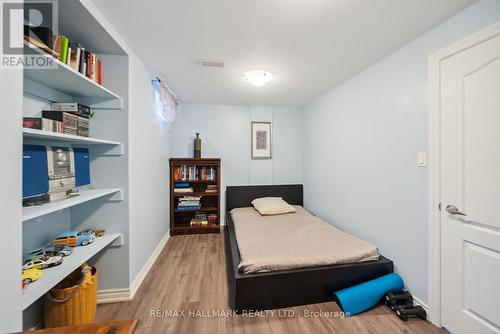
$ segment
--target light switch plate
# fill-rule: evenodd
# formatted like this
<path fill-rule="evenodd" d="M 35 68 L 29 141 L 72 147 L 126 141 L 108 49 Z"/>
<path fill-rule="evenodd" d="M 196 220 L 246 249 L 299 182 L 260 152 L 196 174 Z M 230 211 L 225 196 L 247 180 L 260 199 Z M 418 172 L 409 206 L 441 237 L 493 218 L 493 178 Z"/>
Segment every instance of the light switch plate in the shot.
<path fill-rule="evenodd" d="M 417 155 L 417 166 L 420 167 L 427 167 L 427 156 L 426 152 L 418 152 Z"/>

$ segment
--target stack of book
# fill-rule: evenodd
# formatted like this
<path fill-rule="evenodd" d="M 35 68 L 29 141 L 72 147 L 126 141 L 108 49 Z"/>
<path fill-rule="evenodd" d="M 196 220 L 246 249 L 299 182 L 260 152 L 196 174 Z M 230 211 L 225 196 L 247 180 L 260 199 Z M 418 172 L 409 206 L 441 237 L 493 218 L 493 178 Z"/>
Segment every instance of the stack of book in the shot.
<path fill-rule="evenodd" d="M 195 211 L 200 209 L 201 207 L 201 202 L 200 204 L 201 197 L 197 196 L 185 196 L 181 198 L 179 198 L 179 202 L 177 208 L 177 210 L 186 211 Z"/>
<path fill-rule="evenodd" d="M 49 29 L 42 27 L 31 27 L 25 24 L 24 29 L 24 39 L 32 45 L 49 54 L 56 58 L 60 61 L 98 84 L 102 85 L 102 62 L 93 51 L 87 50 L 79 44 L 75 43 L 70 43 L 70 40 L 65 35 L 53 35 Z"/>
<path fill-rule="evenodd" d="M 60 133 L 64 133 L 64 126 L 63 122 L 55 120 L 37 117 L 23 117 L 23 127 L 28 128 L 47 131 L 52 132 Z"/>
<path fill-rule="evenodd" d="M 204 225 L 208 225 L 209 221 L 209 219 L 205 213 L 196 213 L 194 217 L 192 219 L 190 223 L 191 226 Z"/>
<path fill-rule="evenodd" d="M 89 137 L 89 118 L 93 116 L 93 112 L 91 108 L 87 106 L 74 102 L 68 103 L 51 103 L 51 110 L 54 111 L 70 113 L 78 116 L 77 119 L 78 120 L 77 125 L 77 135 L 85 137 Z"/>
<path fill-rule="evenodd" d="M 88 137 L 89 135 L 89 119 L 87 119 L 83 117 L 78 117 L 78 134 L 79 136 Z"/>
<path fill-rule="evenodd" d="M 64 125 L 62 122 L 54 120 L 43 118 L 41 118 L 41 130 L 59 133 L 64 133 Z"/>
<path fill-rule="evenodd" d="M 70 135 L 78 135 L 78 116 L 71 113 L 54 111 L 42 111 L 42 118 L 45 122 L 45 120 L 49 120 L 58 122 L 62 123 L 63 127 L 63 133 Z M 59 132 L 58 130 L 54 132 Z M 45 130 L 47 129 L 42 129 Z"/>
<path fill-rule="evenodd" d="M 218 215 L 215 213 L 209 213 L 207 216 L 208 222 L 212 224 L 216 224 L 218 220 Z"/>
<path fill-rule="evenodd" d="M 71 43 L 67 37 L 62 35 L 54 36 L 53 51 L 58 54 L 58 59 L 63 63 L 69 66 L 80 73 L 84 75 L 91 80 L 101 85 L 102 83 L 102 61 L 91 51 L 87 50 L 79 44 Z"/>
<path fill-rule="evenodd" d="M 217 185 L 207 185 L 206 192 L 209 193 L 216 193 L 217 191 Z"/>
<path fill-rule="evenodd" d="M 89 136 L 89 119 L 92 115 L 92 111 L 89 107 L 76 103 L 53 103 L 51 106 L 51 110 L 46 111 L 42 111 L 42 117 L 23 117 L 23 127 L 47 131 L 87 137 Z"/>
<path fill-rule="evenodd" d="M 194 188 L 190 187 L 190 184 L 185 182 L 176 182 L 174 186 L 174 193 L 192 193 Z"/>
<path fill-rule="evenodd" d="M 188 181 L 209 180 L 216 180 L 216 167 L 210 166 L 193 166 L 183 165 L 178 167 L 177 167 L 175 171 L 174 178 L 177 181 L 183 181 L 190 180 Z"/>
<path fill-rule="evenodd" d="M 39 117 L 23 117 L 23 126 L 24 128 L 28 128 L 42 130 L 42 119 Z"/>

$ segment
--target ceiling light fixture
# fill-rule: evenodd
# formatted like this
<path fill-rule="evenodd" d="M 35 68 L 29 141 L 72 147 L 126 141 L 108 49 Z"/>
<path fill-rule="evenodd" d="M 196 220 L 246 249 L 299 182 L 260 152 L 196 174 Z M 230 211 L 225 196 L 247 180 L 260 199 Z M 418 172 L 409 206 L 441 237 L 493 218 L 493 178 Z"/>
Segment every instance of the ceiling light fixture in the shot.
<path fill-rule="evenodd" d="M 244 78 L 244 80 L 253 85 L 259 87 L 264 85 L 271 81 L 273 77 L 272 73 L 262 70 L 256 70 L 245 73 Z"/>

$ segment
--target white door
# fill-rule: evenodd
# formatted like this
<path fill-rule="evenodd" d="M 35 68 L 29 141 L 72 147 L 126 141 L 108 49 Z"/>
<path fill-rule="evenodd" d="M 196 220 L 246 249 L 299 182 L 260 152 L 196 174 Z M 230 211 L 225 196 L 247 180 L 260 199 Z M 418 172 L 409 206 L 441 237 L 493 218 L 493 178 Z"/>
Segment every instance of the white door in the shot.
<path fill-rule="evenodd" d="M 500 32 L 496 36 L 480 42 L 441 61 L 440 87 L 441 101 L 441 212 L 442 231 L 441 238 L 441 278 L 442 325 L 455 334 L 500 333 Z"/>

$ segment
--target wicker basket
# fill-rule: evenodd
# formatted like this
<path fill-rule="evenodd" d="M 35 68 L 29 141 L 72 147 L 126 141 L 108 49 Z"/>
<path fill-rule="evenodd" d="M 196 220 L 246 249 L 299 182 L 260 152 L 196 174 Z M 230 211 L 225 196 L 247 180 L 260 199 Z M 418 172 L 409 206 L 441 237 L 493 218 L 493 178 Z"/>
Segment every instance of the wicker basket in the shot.
<path fill-rule="evenodd" d="M 97 268 L 84 264 L 67 277 L 46 294 L 45 301 L 45 328 L 75 325 L 80 325 L 92 323 L 96 313 L 98 282 Z"/>

